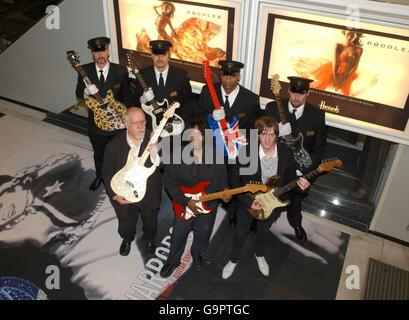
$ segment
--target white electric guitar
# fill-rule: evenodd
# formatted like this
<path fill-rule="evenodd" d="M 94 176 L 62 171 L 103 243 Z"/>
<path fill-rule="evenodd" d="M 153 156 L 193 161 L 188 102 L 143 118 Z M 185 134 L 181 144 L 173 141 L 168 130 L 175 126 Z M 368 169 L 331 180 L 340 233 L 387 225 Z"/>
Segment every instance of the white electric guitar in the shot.
<path fill-rule="evenodd" d="M 125 166 L 116 173 L 111 180 L 110 185 L 115 194 L 122 196 L 127 200 L 134 203 L 139 202 L 145 197 L 146 189 L 147 179 L 152 175 L 156 168 L 156 166 L 146 167 L 144 165 L 147 159 L 150 154 L 147 150 L 149 146 L 157 142 L 160 135 L 168 119 L 173 117 L 176 108 L 180 106 L 178 102 L 175 102 L 166 110 L 160 123 L 154 131 L 152 136 L 148 144 L 141 157 L 137 156 L 136 147 L 131 147 Z"/>

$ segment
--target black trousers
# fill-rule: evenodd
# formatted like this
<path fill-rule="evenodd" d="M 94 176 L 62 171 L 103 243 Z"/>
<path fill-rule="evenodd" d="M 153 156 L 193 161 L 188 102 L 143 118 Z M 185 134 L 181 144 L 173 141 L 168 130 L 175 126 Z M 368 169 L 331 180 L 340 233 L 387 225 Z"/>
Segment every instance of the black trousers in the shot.
<path fill-rule="evenodd" d="M 290 204 L 287 209 L 287 218 L 289 223 L 293 228 L 300 227 L 302 222 L 302 216 L 301 212 L 302 208 L 302 200 L 308 195 L 306 194 L 301 194 L 294 192 L 290 192 L 289 197 L 290 195 Z"/>
<path fill-rule="evenodd" d="M 157 229 L 157 217 L 159 209 L 158 207 L 152 208 L 148 206 L 137 203 L 137 204 L 122 205 L 115 201 L 111 199 L 110 201 L 114 208 L 117 216 L 118 222 L 118 232 L 121 237 L 125 240 L 131 242 L 135 239 L 136 233 L 136 227 L 139 216 L 141 216 L 143 223 L 143 239 L 147 242 L 154 242 L 156 237 Z"/>
<path fill-rule="evenodd" d="M 252 223 L 255 218 L 240 204 L 237 211 L 238 217 L 238 221 L 235 227 L 234 239 L 230 257 L 230 262 L 236 263 L 240 260 L 243 248 L 247 235 Z M 269 218 L 263 221 L 257 220 L 257 225 L 256 240 L 254 250 L 256 256 L 260 257 L 264 256 L 265 250 L 265 244 L 269 236 L 269 228 L 271 224 L 274 219 L 274 212 Z"/>
<path fill-rule="evenodd" d="M 209 214 L 205 215 L 199 215 L 190 219 L 191 220 L 183 221 L 181 220 L 174 214 L 173 228 L 171 240 L 170 252 L 167 261 L 170 265 L 179 264 L 180 260 L 185 248 L 189 232 L 193 229 L 193 241 L 191 249 L 191 254 L 201 254 L 205 252 L 208 247 L 216 216 L 218 204 L 218 201 L 215 201 L 215 204 L 206 203 L 207 207 L 214 210 Z"/>
<path fill-rule="evenodd" d="M 116 131 L 107 135 L 103 135 L 95 133 L 91 131 L 89 131 L 89 136 L 91 144 L 93 148 L 94 154 L 94 161 L 96 173 L 96 177 L 99 178 L 101 177 L 101 173 L 103 161 L 105 147 L 110 140 L 121 131 Z"/>

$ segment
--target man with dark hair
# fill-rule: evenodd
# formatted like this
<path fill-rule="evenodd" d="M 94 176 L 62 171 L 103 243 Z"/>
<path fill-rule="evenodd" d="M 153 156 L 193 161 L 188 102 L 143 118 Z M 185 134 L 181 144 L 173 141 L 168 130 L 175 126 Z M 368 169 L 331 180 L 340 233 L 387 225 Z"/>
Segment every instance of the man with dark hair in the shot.
<path fill-rule="evenodd" d="M 309 86 L 312 80 L 299 77 L 287 77 L 290 81 L 288 92 L 289 99 L 282 102 L 286 117 L 290 121 L 283 125 L 280 121 L 279 126 L 279 136 L 282 137 L 291 134 L 296 138 L 300 132 L 303 136 L 303 145 L 305 149 L 311 157 L 312 163 L 309 167 L 298 168 L 297 175 L 300 176 L 317 168 L 324 155 L 326 147 L 327 131 L 325 123 L 325 112 L 317 108 L 306 102 L 309 94 Z M 301 194 L 291 193 L 290 198 L 291 202 L 287 211 L 287 217 L 290 225 L 294 228 L 297 239 L 303 241 L 307 240 L 307 235 L 301 224 L 302 221 L 301 208 L 302 199 L 308 194 L 299 195 Z M 271 102 L 266 105 L 265 111 L 265 115 L 273 116 L 278 122 L 280 118 L 277 106 L 275 102 Z"/>
<path fill-rule="evenodd" d="M 106 37 L 99 37 L 88 40 L 88 45 L 92 55 L 94 62 L 89 63 L 82 66 L 92 84 L 87 85 L 79 74 L 76 89 L 76 95 L 79 100 L 98 93 L 104 99 L 108 90 L 111 89 L 116 100 L 127 106 L 131 106 L 131 98 L 129 84 L 128 73 L 125 67 L 116 64 L 109 61 L 110 52 L 109 49 L 110 39 Z M 113 138 L 120 130 L 109 131 L 105 131 L 98 128 L 94 121 L 94 113 L 89 107 L 88 112 L 88 133 L 94 152 L 94 160 L 96 173 L 96 177 L 89 189 L 93 191 L 98 188 L 102 181 L 101 176 L 103 157 L 105 147 L 109 140 Z"/>
<path fill-rule="evenodd" d="M 170 104 L 176 101 L 181 105 L 177 110 L 177 114 L 186 122 L 189 120 L 193 112 L 194 102 L 189 77 L 186 71 L 173 66 L 169 64 L 170 54 L 171 42 L 163 40 L 154 40 L 149 43 L 152 51 L 151 56 L 153 63 L 151 66 L 141 69 L 140 73 L 150 90 L 144 92 L 139 83 L 136 87 L 136 93 L 137 100 L 144 104 L 147 104 L 154 99 L 160 104 L 166 98 Z M 152 121 L 149 116 L 147 126 L 148 130 L 152 128 Z"/>
<path fill-rule="evenodd" d="M 187 197 L 182 191 L 180 187 L 191 188 L 197 186 L 198 183 L 206 181 L 210 183 L 206 188 L 206 193 L 218 192 L 228 187 L 228 182 L 226 166 L 223 164 L 216 164 L 215 160 L 217 151 L 214 151 L 211 163 L 208 163 L 208 157 L 206 157 L 206 152 L 213 151 L 212 138 L 209 144 L 205 142 L 205 124 L 199 119 L 192 119 L 188 125 L 190 144 L 193 147 L 191 155 L 194 161 L 194 164 L 187 163 L 187 159 L 182 157 L 182 163 L 179 164 L 175 163 L 165 166 L 164 177 L 165 187 L 174 201 L 184 210 L 190 210 L 196 216 L 188 220 L 182 220 L 175 213 L 173 223 L 173 228 L 169 255 L 166 263 L 163 267 L 160 273 L 161 277 L 166 278 L 170 276 L 180 263 L 180 259 L 184 250 L 189 232 L 193 229 L 194 234 L 194 238 L 191 250 L 194 268 L 199 271 L 202 269 L 203 259 L 202 254 L 207 249 L 215 220 L 219 202 L 216 200 L 206 202 L 206 207 L 213 210 L 208 214 L 203 214 L 197 206 L 198 201 Z M 224 197 L 223 200 L 228 203 L 231 197 Z M 174 152 L 181 152 L 177 148 Z M 182 155 L 187 153 L 183 152 Z"/>
<path fill-rule="evenodd" d="M 145 150 L 149 150 L 150 156 L 145 163 L 147 167 L 154 165 L 159 166 L 160 161 L 156 145 L 147 146 L 150 140 L 151 131 L 146 129 L 146 121 L 144 113 L 139 107 L 130 107 L 125 114 L 125 121 L 126 131 L 122 131 L 113 139 L 108 144 L 105 150 L 102 174 L 106 191 L 115 210 L 118 220 L 118 232 L 123 239 L 120 249 L 120 254 L 126 256 L 129 254 L 132 241 L 136 238 L 136 225 L 139 214 L 143 221 L 143 238 L 145 242 L 146 250 L 149 254 L 153 254 L 155 247 L 155 240 L 157 229 L 157 216 L 161 199 L 162 181 L 162 176 L 158 167 L 148 179 L 146 185 L 146 193 L 144 197 L 140 202 L 134 203 L 128 201 L 122 196 L 115 194 L 110 185 L 113 176 L 126 165 L 131 147 L 136 149 L 136 154 L 140 157 Z"/>
<path fill-rule="evenodd" d="M 280 187 L 296 179 L 296 168 L 294 158 L 290 149 L 285 144 L 277 144 L 278 134 L 278 124 L 274 118 L 265 116 L 258 119 L 254 125 L 258 132 L 259 151 L 256 157 L 251 157 L 249 161 L 258 161 L 257 172 L 252 175 L 246 175 L 240 174 L 240 169 L 246 166 L 239 163 L 229 167 L 229 175 L 231 188 L 236 188 L 244 185 L 250 181 L 260 181 L 264 184 L 271 177 L 276 175 L 280 176 L 275 185 Z M 233 245 L 229 261 L 223 269 L 222 278 L 226 279 L 231 276 L 240 258 L 242 249 L 248 232 L 254 218 L 247 209 L 261 210 L 263 207 L 259 200 L 253 198 L 247 194 L 236 195 L 239 203 L 238 210 L 238 222 L 235 231 Z M 265 243 L 268 238 L 268 230 L 270 226 L 278 217 L 278 213 L 274 211 L 269 218 L 265 220 L 257 220 L 256 241 L 254 250 L 256 259 L 261 273 L 265 276 L 269 276 L 269 267 L 264 257 L 265 247 Z M 301 177 L 297 182 L 298 186 L 302 191 L 309 187 L 309 182 L 305 179 Z M 281 199 L 288 199 L 288 192 Z M 247 148 L 248 154 L 251 148 Z"/>

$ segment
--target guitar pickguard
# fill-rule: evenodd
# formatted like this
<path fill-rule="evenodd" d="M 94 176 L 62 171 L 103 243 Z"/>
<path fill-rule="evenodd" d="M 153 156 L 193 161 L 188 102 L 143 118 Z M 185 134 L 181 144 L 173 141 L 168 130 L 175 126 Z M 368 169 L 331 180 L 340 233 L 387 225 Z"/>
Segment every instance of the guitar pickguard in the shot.
<path fill-rule="evenodd" d="M 183 119 L 179 115 L 175 114 L 173 118 L 169 120 L 165 127 L 160 136 L 163 138 L 173 135 L 178 135 L 182 133 L 184 129 L 185 125 Z M 161 107 L 158 109 L 154 109 L 153 105 L 146 105 L 142 103 L 142 107 L 143 111 L 149 115 L 152 119 L 152 126 L 153 130 L 155 130 L 163 117 L 163 113 L 166 109 L 168 104 L 167 98 L 161 103 L 157 104 Z"/>
<path fill-rule="evenodd" d="M 289 205 L 290 201 L 289 200 L 285 201 L 282 201 L 277 198 L 273 193 L 275 192 L 275 188 L 270 188 L 267 192 L 263 193 L 259 193 L 255 195 L 255 199 L 262 203 L 263 207 L 263 209 L 261 210 L 247 209 L 257 220 L 264 220 L 268 219 L 276 208 L 284 207 Z"/>
<path fill-rule="evenodd" d="M 302 133 L 299 133 L 298 137 L 290 139 L 283 139 L 284 143 L 293 151 L 295 161 L 301 169 L 305 169 L 311 166 L 312 165 L 312 161 L 310 156 L 303 146 L 303 137 Z"/>

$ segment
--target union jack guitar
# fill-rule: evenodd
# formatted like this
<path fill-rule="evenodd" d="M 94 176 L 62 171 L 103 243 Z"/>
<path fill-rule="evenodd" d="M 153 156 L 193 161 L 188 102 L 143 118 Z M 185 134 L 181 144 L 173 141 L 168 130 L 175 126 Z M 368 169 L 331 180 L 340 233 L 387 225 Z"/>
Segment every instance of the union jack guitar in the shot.
<path fill-rule="evenodd" d="M 233 159 L 237 157 L 240 145 L 247 145 L 247 140 L 239 130 L 239 125 L 237 116 L 232 116 L 232 122 L 228 123 L 225 118 L 218 121 L 214 120 L 211 115 L 208 115 L 207 120 L 209 127 L 213 130 L 216 140 L 216 147 L 224 153 L 224 155 L 231 159 Z M 205 60 L 203 64 L 204 70 L 204 78 L 208 86 L 209 90 L 215 109 L 221 109 L 211 78 L 212 73 L 209 66 L 209 61 Z"/>

